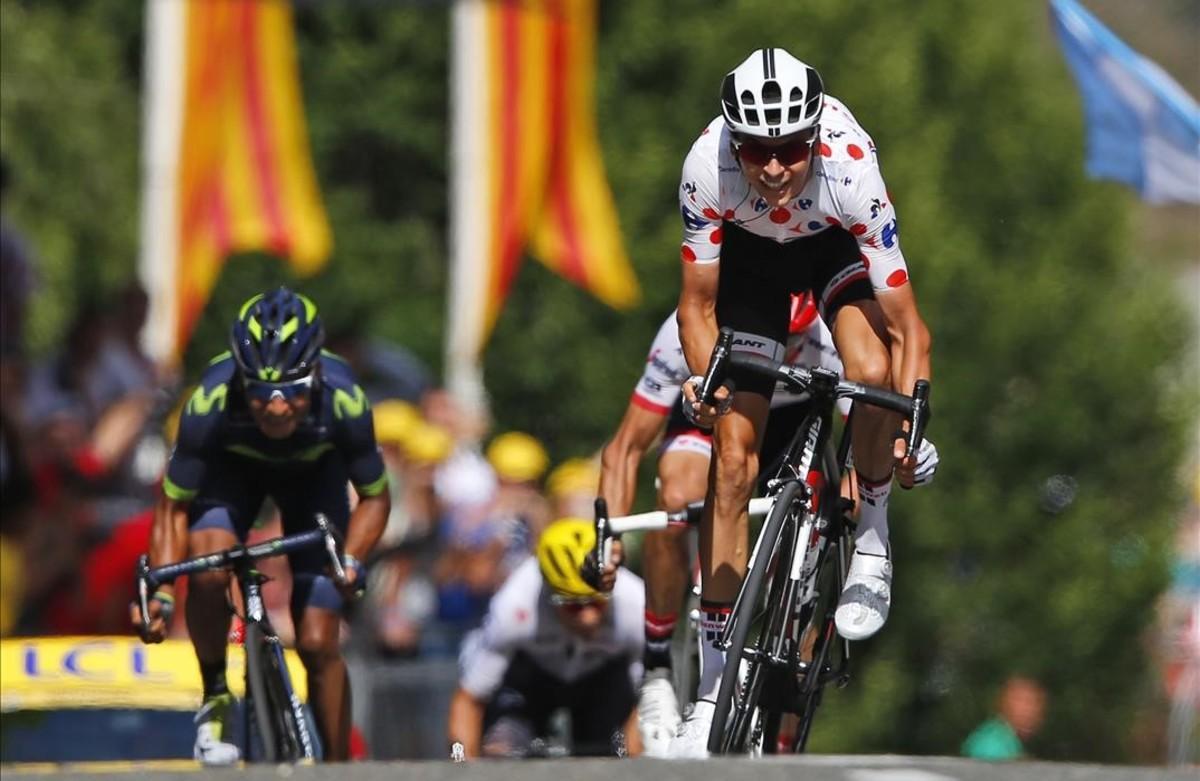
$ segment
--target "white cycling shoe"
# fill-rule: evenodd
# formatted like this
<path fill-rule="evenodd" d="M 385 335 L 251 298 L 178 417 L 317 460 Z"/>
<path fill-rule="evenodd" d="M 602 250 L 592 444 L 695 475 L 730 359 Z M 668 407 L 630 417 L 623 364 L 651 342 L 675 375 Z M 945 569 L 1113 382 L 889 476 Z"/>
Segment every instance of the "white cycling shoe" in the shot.
<path fill-rule="evenodd" d="M 648 674 L 640 689 L 638 704 L 638 724 L 645 756 L 659 758 L 668 758 L 672 741 L 679 729 L 681 722 L 677 698 L 668 674 L 656 671 Z"/>
<path fill-rule="evenodd" d="M 234 704 L 233 694 L 227 693 L 208 699 L 196 714 L 194 721 L 197 726 L 197 733 L 194 748 L 194 758 L 204 766 L 226 766 L 234 764 L 241 758 L 238 746 L 224 741 L 223 738 L 226 727 L 231 721 Z"/>
<path fill-rule="evenodd" d="M 692 707 L 691 711 L 684 720 L 670 747 L 669 758 L 676 759 L 703 759 L 709 756 L 707 746 L 716 703 L 706 700 L 699 700 Z"/>
<path fill-rule="evenodd" d="M 840 635 L 850 641 L 863 640 L 872 636 L 882 628 L 887 619 L 890 608 L 893 568 L 889 556 L 862 553 L 855 549 L 835 616 L 835 624 Z"/>

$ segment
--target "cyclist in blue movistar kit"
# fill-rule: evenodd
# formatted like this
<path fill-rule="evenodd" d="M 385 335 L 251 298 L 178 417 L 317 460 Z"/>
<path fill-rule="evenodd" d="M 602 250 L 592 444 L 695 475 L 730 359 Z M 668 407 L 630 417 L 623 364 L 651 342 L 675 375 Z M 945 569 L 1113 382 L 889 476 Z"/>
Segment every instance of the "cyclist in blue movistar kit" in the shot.
<path fill-rule="evenodd" d="M 325 571 L 328 561 L 322 550 L 305 551 L 289 557 L 293 576 L 291 607 L 298 651 L 308 673 L 308 692 L 326 760 L 346 760 L 349 752 L 350 687 L 338 640 L 341 607 L 365 576 L 361 564 L 383 533 L 390 506 L 386 474 L 376 445 L 370 408 L 345 361 L 320 349 L 325 335 L 313 301 L 283 288 L 247 300 L 232 327 L 231 350 L 213 358 L 184 410 L 154 519 L 149 555 L 153 567 L 228 548 L 244 540 L 268 495 L 281 511 L 285 534 L 311 529 L 319 512 L 345 534 L 344 561 L 349 583 L 338 587 Z M 230 764 L 239 758 L 238 748 L 224 735 L 233 702 L 225 680 L 227 636 L 231 619 L 225 600 L 230 573 L 218 571 L 191 576 L 185 618 L 203 678 L 204 700 L 197 717 L 196 759 L 205 764 Z M 173 587 L 161 586 L 149 604 L 150 622 L 144 641 L 162 642 L 173 607 Z M 360 500 L 351 514 L 347 483 L 353 484 Z M 132 618 L 140 631 L 140 609 L 134 606 Z"/>

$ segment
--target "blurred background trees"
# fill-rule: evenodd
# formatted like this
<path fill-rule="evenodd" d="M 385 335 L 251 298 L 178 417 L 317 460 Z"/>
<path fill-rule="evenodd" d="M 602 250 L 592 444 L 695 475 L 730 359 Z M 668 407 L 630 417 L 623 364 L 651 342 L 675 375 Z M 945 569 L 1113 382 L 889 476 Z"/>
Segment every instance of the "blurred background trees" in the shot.
<path fill-rule="evenodd" d="M 1199 256 L 1194 233 L 1147 213 L 1124 188 L 1083 179 L 1080 103 L 1048 28 L 1045 4 L 880 3 L 675 2 L 603 4 L 597 87 L 601 140 L 629 251 L 643 286 L 644 305 L 634 313 L 615 313 L 532 262 L 524 264 L 486 355 L 485 376 L 498 426 L 534 432 L 558 458 L 593 452 L 616 425 L 656 327 L 675 304 L 680 233 L 676 194 L 681 163 L 697 132 L 717 113 L 716 90 L 722 74 L 758 45 L 782 45 L 821 70 L 831 93 L 846 101 L 877 142 L 923 312 L 935 336 L 934 438 L 943 455 L 935 486 L 893 502 L 897 597 L 890 629 L 862 648 L 853 686 L 828 695 L 813 750 L 955 753 L 965 733 L 988 713 L 996 687 L 1013 671 L 1037 677 L 1049 691 L 1048 719 L 1035 744 L 1040 756 L 1109 761 L 1139 756 L 1135 723 L 1153 710 L 1152 656 L 1146 641 L 1155 597 L 1166 586 L 1173 525 L 1182 497 L 1181 469 L 1195 424 L 1195 329 L 1175 287 L 1180 271 Z M 300 2 L 297 23 L 308 124 L 316 166 L 335 237 L 335 256 L 323 275 L 298 285 L 318 301 L 331 329 L 391 338 L 440 368 L 446 291 L 447 121 L 448 8 L 445 4 Z M 54 346 L 77 307 L 107 297 L 135 274 L 142 8 L 123 0 L 0 3 L 0 138 L 13 175 L 5 212 L 31 239 L 40 280 L 30 329 L 36 350 Z M 293 279 L 271 258 L 231 258 L 185 360 L 189 377 L 223 345 L 230 313 L 253 291 Z M 1194 42 L 1200 30 L 1200 2 L 1155 3 L 1144 23 Z M 652 480 L 645 479 L 641 504 L 650 504 Z"/>

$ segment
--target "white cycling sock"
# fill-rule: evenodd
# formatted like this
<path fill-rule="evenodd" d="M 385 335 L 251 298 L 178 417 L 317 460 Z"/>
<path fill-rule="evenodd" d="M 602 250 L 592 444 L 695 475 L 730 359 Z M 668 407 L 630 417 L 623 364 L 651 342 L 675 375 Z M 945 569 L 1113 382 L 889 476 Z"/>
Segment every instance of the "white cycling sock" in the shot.
<path fill-rule="evenodd" d="M 700 673 L 697 691 L 697 701 L 706 700 L 715 702 L 718 692 L 725 663 L 725 651 L 716 645 L 726 625 L 732 608 L 730 603 L 707 602 L 702 600 L 700 627 L 698 638 L 700 657 Z"/>
<path fill-rule="evenodd" d="M 873 555 L 886 555 L 888 546 L 888 528 L 887 509 L 891 488 L 891 477 L 882 483 L 871 483 L 858 473 L 859 515 L 855 537 L 856 550 Z"/>

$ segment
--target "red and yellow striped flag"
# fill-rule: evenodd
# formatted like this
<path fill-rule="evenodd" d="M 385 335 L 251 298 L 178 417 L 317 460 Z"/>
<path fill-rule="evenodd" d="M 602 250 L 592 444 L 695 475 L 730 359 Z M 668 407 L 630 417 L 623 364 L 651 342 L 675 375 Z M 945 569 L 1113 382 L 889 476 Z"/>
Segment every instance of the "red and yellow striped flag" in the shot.
<path fill-rule="evenodd" d="M 606 180 L 596 129 L 594 101 L 596 0 L 457 0 L 454 22 L 452 205 L 452 241 L 454 257 L 448 354 L 450 366 L 476 360 L 498 316 L 527 247 L 541 263 L 619 309 L 638 303 L 640 290 L 623 246 L 614 201 Z"/>
<path fill-rule="evenodd" d="M 155 353 L 162 358 L 179 357 L 210 295 L 228 254 L 260 250 L 288 259 L 298 274 L 312 274 L 325 264 L 331 249 L 331 232 L 322 206 L 308 147 L 294 42 L 291 8 L 285 0 L 151 0 L 150 34 L 161 38 L 150 43 L 151 65 L 165 71 L 153 75 L 148 134 L 159 133 L 157 151 L 147 142 L 147 159 L 156 151 L 164 178 L 156 189 L 169 203 L 157 203 L 159 218 L 154 225 L 143 223 L 143 271 L 152 299 L 151 323 L 161 332 Z M 174 41 L 179 53 L 154 50 Z M 160 246 L 152 254 L 147 244 Z"/>

